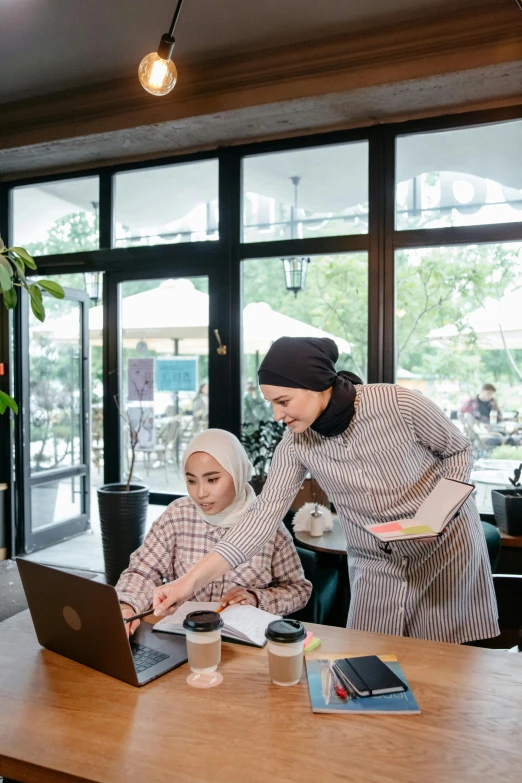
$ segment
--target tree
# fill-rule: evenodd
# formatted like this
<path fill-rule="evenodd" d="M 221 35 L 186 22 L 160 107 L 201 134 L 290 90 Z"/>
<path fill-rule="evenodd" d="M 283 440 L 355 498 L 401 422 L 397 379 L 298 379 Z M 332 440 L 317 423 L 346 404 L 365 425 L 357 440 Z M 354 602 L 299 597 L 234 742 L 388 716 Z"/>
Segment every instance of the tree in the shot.
<path fill-rule="evenodd" d="M 97 250 L 99 246 L 98 219 L 93 213 L 75 212 L 66 215 L 56 220 L 50 227 L 44 240 L 28 244 L 27 247 L 30 253 L 37 256 L 58 254 L 91 250 Z"/>
<path fill-rule="evenodd" d="M 463 247 L 429 248 L 411 251 L 398 251 L 396 259 L 397 270 L 396 301 L 396 325 L 397 365 L 416 373 L 442 377 L 454 377 L 475 384 L 484 364 L 489 364 L 491 351 L 481 351 L 477 346 L 478 338 L 466 322 L 466 316 L 479 307 L 486 306 L 486 300 L 493 298 L 499 300 L 508 292 L 522 286 L 522 269 L 516 249 L 500 245 L 479 245 Z M 455 325 L 460 338 L 438 348 L 430 336 L 433 330 L 449 324 Z M 498 374 L 506 374 L 515 361 L 515 355 L 509 352 L 506 344 L 504 356 L 496 359 Z"/>
<path fill-rule="evenodd" d="M 431 248 L 397 251 L 396 259 L 396 366 L 424 379 L 454 379 L 471 391 L 481 379 L 490 377 L 493 370 L 498 381 L 503 380 L 508 383 L 518 378 L 517 369 L 522 351 L 488 351 L 477 348 L 477 337 L 466 325 L 465 317 L 492 297 L 498 300 L 508 292 L 522 285 L 522 267 L 517 248 L 501 245 Z M 244 303 L 265 301 L 274 309 L 348 340 L 352 348 L 351 356 L 342 356 L 338 366 L 353 370 L 365 380 L 366 374 L 368 275 L 366 256 L 363 252 L 343 255 L 312 257 L 309 267 L 306 290 L 295 296 L 285 290 L 282 259 L 263 259 L 244 262 Z M 461 338 L 442 345 L 436 345 L 430 334 L 435 329 L 449 324 L 457 325 Z M 252 358 L 244 362 L 247 373 L 253 378 L 255 369 Z"/>
<path fill-rule="evenodd" d="M 266 302 L 275 310 L 349 341 L 352 354 L 340 356 L 339 366 L 354 371 L 365 380 L 367 371 L 367 325 L 368 277 L 366 255 L 361 252 L 341 255 L 313 257 L 309 265 L 306 288 L 296 296 L 286 289 L 282 262 L 280 258 L 244 261 L 243 278 L 244 305 L 254 302 Z"/>

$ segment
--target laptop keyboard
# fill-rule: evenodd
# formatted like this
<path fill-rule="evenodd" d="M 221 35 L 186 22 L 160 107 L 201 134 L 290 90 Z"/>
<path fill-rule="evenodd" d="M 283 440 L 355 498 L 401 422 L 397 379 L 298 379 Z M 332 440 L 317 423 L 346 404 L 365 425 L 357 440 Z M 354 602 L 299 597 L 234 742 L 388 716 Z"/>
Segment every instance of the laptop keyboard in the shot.
<path fill-rule="evenodd" d="M 169 655 L 143 645 L 136 643 L 131 643 L 131 648 L 136 672 L 139 673 L 153 666 L 163 660 L 169 657 Z"/>

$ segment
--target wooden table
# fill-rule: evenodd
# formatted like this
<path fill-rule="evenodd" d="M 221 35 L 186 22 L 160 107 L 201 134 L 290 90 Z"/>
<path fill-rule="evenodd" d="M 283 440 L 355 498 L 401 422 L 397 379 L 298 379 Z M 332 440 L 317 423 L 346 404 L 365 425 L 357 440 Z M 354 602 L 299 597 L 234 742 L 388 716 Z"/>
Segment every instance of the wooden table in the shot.
<path fill-rule="evenodd" d="M 202 692 L 186 685 L 186 665 L 138 689 L 38 647 L 28 611 L 0 624 L 0 774 L 25 783 L 57 782 L 148 783 L 179 781 L 194 783 L 339 783 L 345 781 L 356 783 L 432 783 L 494 781 L 521 783 L 522 749 L 519 734 L 522 717 L 522 656 L 498 651 L 358 632 L 324 626 L 309 626 L 322 639 L 325 652 L 395 652 L 423 712 L 420 716 L 349 716 L 315 715 L 311 712 L 305 674 L 300 685 L 286 689 L 272 685 L 267 675 L 266 651 L 224 643 L 221 668 L 224 680 L 220 687 Z"/>
<path fill-rule="evenodd" d="M 296 540 L 307 548 L 319 552 L 343 556 L 347 557 L 347 544 L 346 537 L 339 521 L 338 517 L 334 515 L 333 520 L 333 530 L 326 532 L 321 536 L 311 536 L 309 532 L 295 532 L 295 536 Z"/>

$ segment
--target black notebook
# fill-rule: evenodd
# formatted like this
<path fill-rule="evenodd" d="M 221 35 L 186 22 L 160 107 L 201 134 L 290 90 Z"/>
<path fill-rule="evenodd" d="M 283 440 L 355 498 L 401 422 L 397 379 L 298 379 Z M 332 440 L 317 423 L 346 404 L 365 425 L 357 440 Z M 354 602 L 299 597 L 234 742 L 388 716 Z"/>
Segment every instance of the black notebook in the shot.
<path fill-rule="evenodd" d="M 341 679 L 348 689 L 354 691 L 359 696 L 374 696 L 395 693 L 407 690 L 405 683 L 384 663 L 375 655 L 335 660 L 335 669 Z"/>

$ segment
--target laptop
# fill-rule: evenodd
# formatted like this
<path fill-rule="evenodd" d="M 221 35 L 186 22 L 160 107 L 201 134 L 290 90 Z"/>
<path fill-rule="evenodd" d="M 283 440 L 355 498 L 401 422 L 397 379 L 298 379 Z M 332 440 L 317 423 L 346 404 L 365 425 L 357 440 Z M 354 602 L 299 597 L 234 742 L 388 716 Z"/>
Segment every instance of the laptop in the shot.
<path fill-rule="evenodd" d="M 39 644 L 47 649 L 135 686 L 141 686 L 187 662 L 186 638 L 152 631 L 152 624 L 142 621 L 129 642 L 116 592 L 114 587 L 47 566 L 18 558 L 17 564 Z"/>

